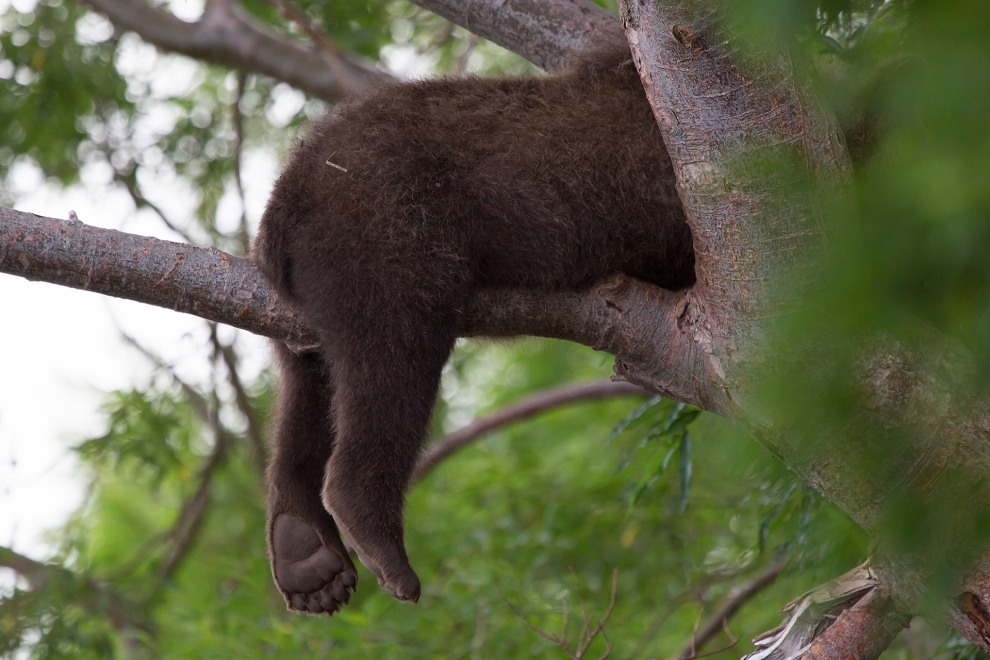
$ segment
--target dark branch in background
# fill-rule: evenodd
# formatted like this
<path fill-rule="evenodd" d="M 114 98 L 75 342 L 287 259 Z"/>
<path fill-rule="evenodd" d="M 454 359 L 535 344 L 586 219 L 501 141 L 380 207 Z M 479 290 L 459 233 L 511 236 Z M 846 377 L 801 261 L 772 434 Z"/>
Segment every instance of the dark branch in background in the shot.
<path fill-rule="evenodd" d="M 425 450 L 418 463 L 412 479 L 416 481 L 423 478 L 438 463 L 459 449 L 473 442 L 488 433 L 506 425 L 532 417 L 548 410 L 575 402 L 626 396 L 648 396 L 648 392 L 636 385 L 606 381 L 574 385 L 569 385 L 538 392 L 522 400 L 506 406 L 489 416 L 476 421 L 430 444 Z"/>
<path fill-rule="evenodd" d="M 229 381 L 235 393 L 235 403 L 247 421 L 247 435 L 252 445 L 252 457 L 259 474 L 263 480 L 266 471 L 268 451 L 261 429 L 261 425 L 254 408 L 240 378 L 237 366 L 238 357 L 232 346 L 222 344 L 216 334 L 215 324 L 211 330 L 211 340 L 215 350 L 222 359 L 227 370 Z"/>
<path fill-rule="evenodd" d="M 461 0 L 412 0 L 414 4 L 435 13 L 472 32 L 524 57 L 535 64 L 551 72 L 561 71 L 571 64 L 576 56 L 609 46 L 622 45 L 626 43 L 619 20 L 589 0 L 475 0 L 468 2 Z"/>
<path fill-rule="evenodd" d="M 194 412 L 203 422 L 208 423 L 210 419 L 209 406 L 206 398 L 198 391 L 179 377 L 175 372 L 172 366 L 167 363 L 159 356 L 155 354 L 118 326 L 118 331 L 124 341 L 133 347 L 154 363 L 161 369 L 167 372 L 172 380 L 177 383 L 186 395 Z"/>
<path fill-rule="evenodd" d="M 211 419 L 211 424 L 214 434 L 214 449 L 199 474 L 199 483 L 195 492 L 183 505 L 168 535 L 171 544 L 159 566 L 158 573 L 163 582 L 170 578 L 186 556 L 200 528 L 209 503 L 212 481 L 217 469 L 223 461 L 230 443 L 230 439 L 226 430 L 219 421 L 219 401 L 215 399 Z"/>
<path fill-rule="evenodd" d="M 304 11 L 288 0 L 265 0 L 265 2 L 276 9 L 286 18 L 295 23 L 306 33 L 316 46 L 330 55 L 340 58 L 346 58 L 346 54 L 330 39 L 328 35 L 313 23 Z"/>
<path fill-rule="evenodd" d="M 137 180 L 135 168 L 130 174 L 123 176 L 117 176 L 117 180 L 121 181 L 125 186 L 135 203 L 137 209 L 148 208 L 157 214 L 162 222 L 170 230 L 174 232 L 189 244 L 197 245 L 197 242 L 187 233 L 171 222 L 160 207 L 146 198 L 141 192 Z"/>
<path fill-rule="evenodd" d="M 199 527 L 207 505 L 211 482 L 217 468 L 223 460 L 231 443 L 229 434 L 219 421 L 219 400 L 214 390 L 212 404 L 198 391 L 179 377 L 171 366 L 118 327 L 118 331 L 124 340 L 169 374 L 185 393 L 195 414 L 210 427 L 214 435 L 214 449 L 199 473 L 197 489 L 191 497 L 184 501 L 171 528 L 163 535 L 156 536 L 143 544 L 132 557 L 115 571 L 115 575 L 125 575 L 141 562 L 149 550 L 164 539 L 170 544 L 159 566 L 159 575 L 164 580 L 171 576 L 185 555 Z"/>
<path fill-rule="evenodd" d="M 725 627 L 727 623 L 745 604 L 759 593 L 772 584 L 785 567 L 785 562 L 781 561 L 769 567 L 738 588 L 733 590 L 703 625 L 693 634 L 691 638 L 671 660 L 688 660 L 699 657 L 698 652 Z"/>
<path fill-rule="evenodd" d="M 235 176 L 235 183 L 241 206 L 241 214 L 238 235 L 241 245 L 242 255 L 248 255 L 250 251 L 250 234 L 248 228 L 246 209 L 246 201 L 241 173 L 244 136 L 243 118 L 240 106 L 242 100 L 246 82 L 246 74 L 242 69 L 237 75 L 237 93 L 232 108 L 232 121 L 235 132 L 235 143 L 233 152 L 232 165 Z"/>
<path fill-rule="evenodd" d="M 66 571 L 61 566 L 42 563 L 20 554 L 7 547 L 0 547 L 0 566 L 12 569 L 24 577 L 32 589 L 37 589 L 45 584 L 53 571 Z"/>
<path fill-rule="evenodd" d="M 184 22 L 168 12 L 152 6 L 144 0 L 86 0 L 93 8 L 102 13 L 118 28 L 135 32 L 144 40 L 166 51 L 184 54 L 204 61 L 262 74 L 287 83 L 315 97 L 334 102 L 356 93 L 361 93 L 389 79 L 388 75 L 358 61 L 317 49 L 307 48 L 292 38 L 275 33 L 250 16 L 233 0 L 209 0 L 199 21 L 192 23 Z"/>
<path fill-rule="evenodd" d="M 59 565 L 39 562 L 18 553 L 9 548 L 0 546 L 0 567 L 10 568 L 25 578 L 31 590 L 38 590 L 53 582 L 60 582 L 65 590 L 80 589 L 86 593 L 85 597 L 76 601 L 82 603 L 88 610 L 97 615 L 106 615 L 117 630 L 138 629 L 147 634 L 153 633 L 151 626 L 137 615 L 138 610 L 121 594 L 112 589 L 108 583 L 78 574 Z"/>

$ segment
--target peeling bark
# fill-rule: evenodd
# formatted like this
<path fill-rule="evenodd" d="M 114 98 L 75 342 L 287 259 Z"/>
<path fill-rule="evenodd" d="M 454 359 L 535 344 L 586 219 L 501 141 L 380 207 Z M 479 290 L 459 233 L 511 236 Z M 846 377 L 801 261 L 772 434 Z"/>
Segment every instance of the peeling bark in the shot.
<path fill-rule="evenodd" d="M 876 589 L 845 611 L 819 636 L 805 653 L 802 660 L 871 660 L 878 657 L 889 645 L 900 631 L 908 625 L 910 618 L 900 615 L 889 600 L 884 599 Z"/>

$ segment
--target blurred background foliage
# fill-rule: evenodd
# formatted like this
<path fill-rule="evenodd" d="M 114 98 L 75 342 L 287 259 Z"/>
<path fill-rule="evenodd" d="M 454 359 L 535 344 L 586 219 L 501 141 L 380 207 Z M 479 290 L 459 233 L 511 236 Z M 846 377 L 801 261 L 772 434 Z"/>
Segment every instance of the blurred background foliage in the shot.
<path fill-rule="evenodd" d="M 867 539 L 847 518 L 724 420 L 663 401 L 626 398 L 569 406 L 502 429 L 446 460 L 409 494 L 407 545 L 425 588 L 417 607 L 394 602 L 364 570 L 355 600 L 332 619 L 289 615 L 273 586 L 266 557 L 262 484 L 258 463 L 272 397 L 270 375 L 242 383 L 237 373 L 236 345 L 222 344 L 215 333 L 211 381 L 184 383 L 163 363 L 145 388 L 106 394 L 106 434 L 80 442 L 75 449 L 90 481 L 86 501 L 69 523 L 51 536 L 61 551 L 48 563 L 33 562 L 0 549 L 0 563 L 17 568 L 18 577 L 0 592 L 0 656 L 15 658 L 191 657 L 478 658 L 567 657 L 528 625 L 556 634 L 570 612 L 569 644 L 575 645 L 583 606 L 596 621 L 609 605 L 613 571 L 618 569 L 616 607 L 587 657 L 599 657 L 610 643 L 613 658 L 673 658 L 718 604 L 760 573 L 782 564 L 781 577 L 746 603 L 724 632 L 708 645 L 723 657 L 739 657 L 751 648 L 748 639 L 778 623 L 777 609 L 798 594 L 859 564 L 867 554 Z M 905 315 L 922 319 L 959 340 L 975 355 L 972 376 L 982 386 L 990 376 L 990 222 L 990 146 L 986 108 L 990 107 L 990 4 L 949 0 L 740 0 L 725 5 L 743 36 L 785 44 L 810 66 L 816 84 L 843 124 L 856 160 L 852 194 L 835 202 L 834 259 L 819 291 L 830 322 L 849 336 L 875 326 L 895 328 Z M 289 140 L 326 106 L 272 79 L 229 71 L 160 52 L 69 0 L 27 1 L 8 8 L 0 20 L 0 202 L 16 202 L 13 172 L 29 166 L 60 186 L 94 183 L 118 188 L 190 241 L 244 254 L 253 222 L 220 220 L 220 200 L 240 188 L 238 160 L 247 149 L 281 154 Z M 340 47 L 389 68 L 412 60 L 421 74 L 537 74 L 530 64 L 419 8 L 398 0 L 301 0 L 295 4 Z M 462 342 L 448 367 L 434 425 L 435 438 L 551 385 L 608 378 L 610 358 L 567 343 L 526 339 L 508 343 Z M 947 633 L 943 623 L 918 621 L 887 652 L 886 658 L 975 657 L 974 647 Z M 306 35 L 270 3 L 246 0 L 246 10 L 279 32 L 304 40 Z M 178 185 L 193 200 L 186 212 L 164 204 L 159 188 Z M 809 419 L 822 401 L 800 399 Z"/>

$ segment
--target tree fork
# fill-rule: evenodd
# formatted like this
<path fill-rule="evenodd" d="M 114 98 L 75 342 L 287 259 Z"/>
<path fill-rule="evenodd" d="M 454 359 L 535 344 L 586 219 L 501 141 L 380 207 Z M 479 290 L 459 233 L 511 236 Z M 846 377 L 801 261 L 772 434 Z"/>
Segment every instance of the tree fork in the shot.
<path fill-rule="evenodd" d="M 863 410 L 844 430 L 853 440 L 782 427 L 745 408 L 755 367 L 787 346 L 772 345 L 773 321 L 797 308 L 798 293 L 813 277 L 813 265 L 823 250 L 825 235 L 813 206 L 803 195 L 778 197 L 770 182 L 737 165 L 747 153 L 770 154 L 782 162 L 803 162 L 808 176 L 822 190 L 843 183 L 850 168 L 845 146 L 832 117 L 796 84 L 790 61 L 779 58 L 741 65 L 725 47 L 730 42 L 715 14 L 692 13 L 689 3 L 668 4 L 620 0 L 622 19 L 635 60 L 673 163 L 678 189 L 694 236 L 698 281 L 673 336 L 661 335 L 674 349 L 668 355 L 671 363 L 707 363 L 706 393 L 698 398 L 714 399 L 722 392 L 729 415 L 749 428 L 786 465 L 839 506 L 882 543 L 886 512 L 881 504 L 900 495 L 960 502 L 953 529 L 964 530 L 987 509 L 990 496 L 983 476 L 990 465 L 986 436 L 990 426 L 990 401 L 963 398 L 938 365 L 965 364 L 965 355 L 944 338 L 927 331 L 926 352 L 940 354 L 931 360 L 884 336 L 863 342 L 859 372 L 851 379 L 863 393 Z M 886 560 L 879 569 L 884 596 L 849 614 L 813 647 L 816 657 L 841 655 L 862 660 L 876 659 L 915 609 L 925 567 L 902 560 Z M 966 580 L 965 592 L 952 611 L 958 630 L 987 651 L 987 581 L 979 571 Z M 920 429 L 920 441 L 900 452 L 909 478 L 893 469 L 863 472 L 871 457 L 868 439 L 893 438 L 898 429 Z M 647 389 L 656 389 L 650 376 L 626 368 Z M 858 643 L 850 643 L 852 631 L 861 635 Z"/>

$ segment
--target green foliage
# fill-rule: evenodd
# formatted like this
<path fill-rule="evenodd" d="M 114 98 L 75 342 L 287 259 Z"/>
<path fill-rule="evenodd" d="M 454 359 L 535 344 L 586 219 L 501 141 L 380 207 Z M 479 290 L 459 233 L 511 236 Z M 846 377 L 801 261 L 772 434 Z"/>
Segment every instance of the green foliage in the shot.
<path fill-rule="evenodd" d="M 187 404 L 178 397 L 169 393 L 151 393 L 136 391 L 111 393 L 105 407 L 110 429 L 105 435 L 81 443 L 76 449 L 81 458 L 91 463 L 102 466 L 107 465 L 130 475 L 137 480 L 158 484 L 167 473 L 188 463 L 195 455 L 192 450 L 193 439 L 198 429 Z"/>
<path fill-rule="evenodd" d="M 76 37 L 74 27 L 87 12 L 75 4 L 58 0 L 50 0 L 36 6 L 33 12 L 22 14 L 9 10 L 0 21 L 0 169 L 0 177 L 4 177 L 17 156 L 27 156 L 40 165 L 46 173 L 65 183 L 76 181 L 83 158 L 79 153 L 88 135 L 87 126 L 97 123 L 117 127 L 127 123 L 133 105 L 126 95 L 126 82 L 114 67 L 113 58 L 119 40 L 111 38 L 96 42 Z"/>
<path fill-rule="evenodd" d="M 607 439 L 606 443 L 646 422 L 652 424 L 635 446 L 626 453 L 620 464 L 620 470 L 629 464 L 635 452 L 652 445 L 654 455 L 632 494 L 629 506 L 633 506 L 646 488 L 663 474 L 676 450 L 679 457 L 680 496 L 679 503 L 679 512 L 683 514 L 686 509 L 692 474 L 691 441 L 688 427 L 702 411 L 694 407 L 652 396 L 648 401 L 635 409 L 614 428 Z"/>
<path fill-rule="evenodd" d="M 110 395 L 108 434 L 80 445 L 95 470 L 89 503 L 64 532 L 66 565 L 82 580 L 101 585 L 108 598 L 127 598 L 126 616 L 114 622 L 83 597 L 49 587 L 14 593 L 3 603 L 22 641 L 41 635 L 58 653 L 32 645 L 37 657 L 126 657 L 126 648 L 142 648 L 165 657 L 218 658 L 231 656 L 374 657 L 556 657 L 563 653 L 531 631 L 513 612 L 514 607 L 536 626 L 558 633 L 565 601 L 577 625 L 570 626 L 572 644 L 580 626 L 580 600 L 596 618 L 607 607 L 612 569 L 619 568 L 617 606 L 604 630 L 621 658 L 639 647 L 642 653 L 669 655 L 689 638 L 701 601 L 709 608 L 753 572 L 782 556 L 806 567 L 783 580 L 732 625 L 747 637 L 775 624 L 775 611 L 788 597 L 859 562 L 866 543 L 847 519 L 817 498 L 809 505 L 769 456 L 717 419 L 702 415 L 693 422 L 691 507 L 681 510 L 683 484 L 659 479 L 637 494 L 637 477 L 616 469 L 625 458 L 630 470 L 654 460 L 648 449 L 680 434 L 697 413 L 661 400 L 609 444 L 604 439 L 640 402 L 624 399 L 570 406 L 501 430 L 444 462 L 410 494 L 407 521 L 409 550 L 426 588 L 417 606 L 394 602 L 362 568 L 355 601 L 332 619 L 290 616 L 272 586 L 264 544 L 263 497 L 243 437 L 213 478 L 210 503 L 197 538 L 172 578 L 162 579 L 159 569 L 178 513 L 196 488 L 207 442 L 187 398 L 167 387 Z M 606 377 L 610 369 L 600 353 L 560 342 L 525 340 L 506 345 L 462 344 L 447 372 L 437 428 L 453 428 L 556 381 Z M 33 615 L 33 611 L 53 612 L 72 603 L 79 618 Z M 599 638 L 589 653 L 602 653 L 604 641 Z M 637 452 L 644 434 L 657 436 Z"/>

